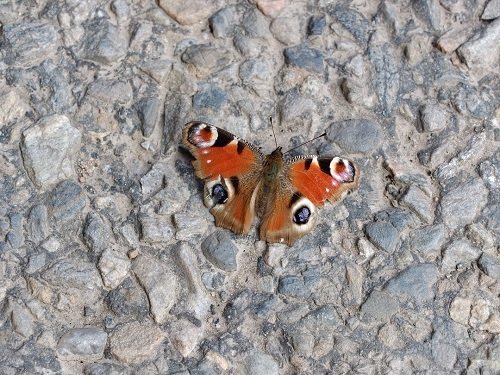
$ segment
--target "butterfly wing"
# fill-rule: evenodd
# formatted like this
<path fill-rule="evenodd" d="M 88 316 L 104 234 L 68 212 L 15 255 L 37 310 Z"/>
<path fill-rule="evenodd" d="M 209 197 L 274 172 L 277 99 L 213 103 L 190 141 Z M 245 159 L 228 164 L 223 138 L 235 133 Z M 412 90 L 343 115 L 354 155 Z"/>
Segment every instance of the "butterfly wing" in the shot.
<path fill-rule="evenodd" d="M 190 151 L 195 158 L 193 165 L 197 176 L 205 181 L 204 196 L 204 202 L 215 218 L 216 225 L 229 229 L 236 233 L 247 233 L 251 226 L 255 213 L 255 202 L 260 180 L 260 173 L 262 166 L 263 156 L 257 148 L 222 129 L 203 122 L 190 122 L 183 128 L 183 143 Z"/>
<path fill-rule="evenodd" d="M 303 156 L 286 161 L 279 187 L 275 192 L 275 197 L 269 201 L 260 230 L 261 239 L 271 242 L 279 242 L 291 245 L 298 239 L 313 229 L 316 219 L 316 208 L 321 208 L 326 200 L 333 202 L 341 199 L 346 191 L 357 186 L 359 173 L 353 162 L 337 157 Z"/>

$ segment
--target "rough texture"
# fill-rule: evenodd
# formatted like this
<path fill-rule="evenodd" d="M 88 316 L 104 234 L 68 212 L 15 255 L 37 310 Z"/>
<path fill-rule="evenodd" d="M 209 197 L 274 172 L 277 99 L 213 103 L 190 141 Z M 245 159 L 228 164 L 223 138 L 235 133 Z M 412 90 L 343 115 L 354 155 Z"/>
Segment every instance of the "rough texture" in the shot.
<path fill-rule="evenodd" d="M 498 250 L 500 239 L 500 128 L 499 0 L 432 0 L 306 1 L 274 0 L 185 0 L 131 1 L 123 0 L 3 1 L 0 9 L 0 374 L 208 374 L 500 374 L 500 260 Z M 259 218 L 244 236 L 214 226 L 214 218 L 203 204 L 204 184 L 196 178 L 188 151 L 180 145 L 182 125 L 193 120 L 206 121 L 234 133 L 267 153 L 281 145 L 289 158 L 301 155 L 331 155 L 352 159 L 359 171 L 359 187 L 339 203 L 326 202 L 318 211 L 315 229 L 291 247 L 259 241 Z"/>

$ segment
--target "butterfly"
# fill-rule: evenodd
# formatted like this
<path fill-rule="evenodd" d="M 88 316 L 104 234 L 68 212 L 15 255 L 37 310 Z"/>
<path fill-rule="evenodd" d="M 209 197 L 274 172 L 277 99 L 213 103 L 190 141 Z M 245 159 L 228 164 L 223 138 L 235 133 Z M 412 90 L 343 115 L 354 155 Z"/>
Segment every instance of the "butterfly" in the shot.
<path fill-rule="evenodd" d="M 265 155 L 255 146 L 220 128 L 204 122 L 194 121 L 186 124 L 182 131 L 182 141 L 194 157 L 193 164 L 196 176 L 204 181 L 204 202 L 214 217 L 216 225 L 230 230 L 238 234 L 248 234 L 255 216 L 261 217 L 260 238 L 270 243 L 285 243 L 290 246 L 297 240 L 312 230 L 317 220 L 317 208 L 321 208 L 326 200 L 333 202 L 340 200 L 347 191 L 357 186 L 359 173 L 352 161 L 338 157 L 305 155 L 289 158 L 285 158 L 281 147 L 277 147 L 270 155 Z"/>

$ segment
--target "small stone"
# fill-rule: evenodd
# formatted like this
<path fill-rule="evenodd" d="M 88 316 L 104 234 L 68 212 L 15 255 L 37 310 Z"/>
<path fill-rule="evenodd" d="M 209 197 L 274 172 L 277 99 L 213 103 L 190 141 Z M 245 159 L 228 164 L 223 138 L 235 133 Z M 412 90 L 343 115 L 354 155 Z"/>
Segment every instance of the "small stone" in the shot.
<path fill-rule="evenodd" d="M 437 104 L 427 104 L 421 108 L 420 111 L 419 123 L 420 131 L 429 132 L 437 132 L 449 126 L 450 120 L 450 115 L 441 105 Z"/>
<path fill-rule="evenodd" d="M 453 52 L 469 39 L 473 30 L 469 28 L 457 27 L 458 28 L 453 28 L 444 33 L 437 41 L 437 45 L 440 50 L 448 54 Z"/>
<path fill-rule="evenodd" d="M 326 19 L 324 15 L 320 15 L 316 16 L 312 16 L 309 20 L 307 30 L 307 34 L 310 36 L 314 36 L 321 35 L 323 32 L 326 26 Z"/>
<path fill-rule="evenodd" d="M 434 298 L 435 293 L 433 289 L 434 285 L 437 281 L 437 267 L 433 264 L 424 263 L 410 266 L 388 281 L 388 282 L 384 290 L 396 296 L 407 295 L 414 298 L 419 305 L 423 304 L 430 301 Z"/>
<path fill-rule="evenodd" d="M 14 212 L 14 213 L 9 214 L 10 230 L 7 234 L 6 239 L 8 244 L 14 249 L 19 248 L 24 245 L 25 241 L 24 232 L 24 217 L 19 213 Z"/>
<path fill-rule="evenodd" d="M 400 200 L 400 204 L 401 203 L 409 208 L 418 215 L 420 219 L 429 224 L 433 223 L 434 219 L 434 205 L 432 199 L 428 196 L 420 189 L 414 185 L 411 185 L 406 191 Z"/>
<path fill-rule="evenodd" d="M 481 211 L 487 203 L 488 190 L 481 179 L 475 178 L 470 178 L 464 182 L 452 184 L 444 189 L 440 203 L 441 213 L 444 224 L 448 227 L 453 229 L 464 226 L 473 222 L 476 217 Z"/>
<path fill-rule="evenodd" d="M 310 47 L 304 43 L 300 45 L 286 48 L 284 51 L 285 63 L 288 65 L 298 67 L 314 73 L 322 73 L 324 70 L 324 65 L 323 56 L 320 50 Z"/>
<path fill-rule="evenodd" d="M 30 240 L 37 244 L 39 243 L 49 236 L 50 230 L 48 220 L 48 214 L 46 206 L 42 205 L 37 205 L 32 208 L 29 215 L 28 220 L 27 226 L 28 232 L 28 236 Z"/>
<path fill-rule="evenodd" d="M 382 291 L 374 290 L 363 304 L 361 308 L 361 312 L 363 317 L 367 316 L 379 321 L 384 322 L 388 322 L 391 318 L 399 309 L 399 305 L 397 301 L 391 295 L 387 293 Z"/>
<path fill-rule="evenodd" d="M 233 36 L 235 28 L 235 26 L 238 22 L 236 8 L 228 6 L 218 11 L 209 18 L 209 24 L 213 34 L 217 38 L 227 38 Z"/>
<path fill-rule="evenodd" d="M 161 262 L 157 259 L 146 255 L 142 255 L 133 261 L 133 271 L 147 294 L 150 305 L 151 313 L 153 317 L 158 324 L 164 324 L 169 318 L 169 311 L 173 306 L 177 299 L 178 289 L 178 278 L 171 267 Z"/>
<path fill-rule="evenodd" d="M 500 260 L 497 256 L 490 255 L 483 253 L 480 258 L 478 262 L 479 268 L 486 274 L 496 280 L 500 280 Z"/>
<path fill-rule="evenodd" d="M 204 218 L 194 214 L 185 212 L 175 213 L 173 217 L 174 223 L 176 228 L 176 232 L 175 237 L 179 240 L 191 240 L 196 238 L 200 238 L 208 229 L 208 223 Z"/>
<path fill-rule="evenodd" d="M 498 66 L 500 63 L 500 45 L 498 41 L 500 38 L 500 19 L 496 19 L 496 20 L 487 25 L 477 33 L 468 41 L 460 47 L 457 51 L 459 55 L 469 68 L 473 69 L 477 72 L 482 71 L 483 76 L 489 67 Z"/>
<path fill-rule="evenodd" d="M 277 375 L 280 373 L 278 363 L 270 355 L 259 352 L 254 352 L 245 359 L 244 370 L 245 374 L 252 375 L 260 375 L 264 374 L 269 375 Z"/>
<path fill-rule="evenodd" d="M 139 364 L 147 360 L 151 360 L 155 358 L 165 335 L 159 328 L 149 321 L 143 321 L 141 322 L 133 322 L 124 324 L 117 327 L 111 334 L 109 338 L 109 343 L 110 353 L 120 361 L 129 364 Z"/>
<path fill-rule="evenodd" d="M 192 102 L 194 108 L 206 108 L 216 110 L 220 110 L 227 101 L 227 96 L 225 92 L 220 88 L 216 86 L 212 85 L 203 85 L 199 90 L 193 97 Z"/>
<path fill-rule="evenodd" d="M 364 80 L 347 78 L 342 81 L 341 86 L 341 90 L 344 97 L 349 103 L 354 104 L 360 104 L 368 108 L 373 108 L 377 103 L 377 99 L 370 87 L 366 84 Z"/>
<path fill-rule="evenodd" d="M 428 56 L 432 49 L 432 39 L 426 34 L 416 34 L 418 35 L 413 35 L 408 44 L 406 44 L 404 52 L 409 64 L 414 65 L 422 61 L 424 58 Z"/>
<path fill-rule="evenodd" d="M 237 270 L 237 259 L 238 249 L 226 232 L 222 231 L 218 231 L 208 236 L 202 243 L 201 248 L 204 256 L 215 266 L 227 272 L 232 272 Z"/>
<path fill-rule="evenodd" d="M 486 20 L 492 20 L 497 18 L 500 17 L 500 0 L 490 0 L 486 6 L 482 14 L 481 19 Z"/>
<path fill-rule="evenodd" d="M 173 237 L 174 233 L 174 229 L 170 222 L 170 218 L 161 216 L 160 215 L 150 216 L 143 215 L 139 218 L 141 226 L 142 240 L 155 243 L 160 243 L 167 242 Z"/>
<path fill-rule="evenodd" d="M 26 20 L 16 24 L 4 24 L 2 30 L 3 38 L 5 41 L 6 50 L 3 55 L 6 63 L 9 65 L 31 67 L 39 65 L 43 60 L 51 58 L 57 50 L 59 37 L 55 28 L 50 23 L 40 22 L 35 22 L 31 23 Z"/>
<path fill-rule="evenodd" d="M 468 325 L 469 321 L 472 304 L 472 300 L 468 298 L 464 298 L 459 296 L 457 296 L 450 305 L 449 310 L 450 317 L 455 321 L 459 323 L 464 325 Z"/>
<path fill-rule="evenodd" d="M 299 329 L 292 332 L 292 344 L 295 351 L 301 355 L 307 357 L 311 357 L 313 353 L 315 341 L 315 337 L 311 333 L 304 329 Z"/>
<path fill-rule="evenodd" d="M 443 272 L 451 272 L 457 269 L 457 266 L 461 265 L 465 266 L 478 259 L 481 255 L 481 251 L 477 248 L 473 246 L 467 241 L 462 239 L 459 239 L 452 242 L 445 250 L 443 255 L 442 264 L 442 268 Z"/>
<path fill-rule="evenodd" d="M 273 75 L 271 67 L 268 61 L 261 59 L 248 59 L 241 64 L 239 70 L 239 76 L 242 80 L 244 84 L 250 86 L 257 94 L 261 94 L 265 95 L 269 91 L 268 83 Z"/>
<path fill-rule="evenodd" d="M 428 261 L 434 261 L 441 253 L 441 248 L 446 241 L 446 235 L 445 226 L 442 224 L 437 224 L 435 225 L 426 226 L 413 231 L 410 236 L 410 246 L 412 250 L 416 251 Z"/>
<path fill-rule="evenodd" d="M 351 153 L 369 153 L 375 150 L 379 146 L 383 134 L 382 130 L 378 124 L 369 120 L 363 119 L 356 119 L 352 120 L 348 120 L 332 123 L 327 130 L 327 139 L 335 142 L 345 151 Z"/>
<path fill-rule="evenodd" d="M 24 116 L 26 112 L 29 108 L 29 106 L 16 89 L 12 88 L 6 91 L 0 92 L 0 103 L 2 103 L 2 106 L 0 106 L 0 129 L 5 126 L 11 122 Z"/>
<path fill-rule="evenodd" d="M 394 324 L 389 323 L 382 326 L 378 332 L 378 337 L 382 344 L 392 349 L 402 349 L 405 345 L 405 344 L 401 337 L 400 333 Z"/>
<path fill-rule="evenodd" d="M 85 224 L 83 230 L 83 237 L 88 247 L 96 254 L 100 254 L 104 250 L 108 248 L 113 244 L 114 240 L 112 231 L 110 223 L 98 214 L 94 212 L 90 212 L 87 216 Z"/>
<path fill-rule="evenodd" d="M 451 345 L 447 343 L 440 342 L 436 342 L 435 343 L 433 339 L 432 346 L 432 355 L 436 363 L 445 368 L 451 371 L 454 367 L 455 363 L 457 360 L 457 352 L 455 348 Z"/>
<path fill-rule="evenodd" d="M 124 105 L 128 104 L 132 101 L 133 95 L 132 88 L 128 82 L 121 80 L 97 79 L 90 84 L 86 94 L 86 98 L 89 98 L 101 104 L 109 106 L 115 104 Z"/>
<path fill-rule="evenodd" d="M 441 15 L 441 9 L 439 1 L 431 0 L 416 0 L 411 3 L 411 5 L 415 14 L 419 19 L 423 21 L 433 29 L 435 30 L 439 30 L 442 28 Z"/>
<path fill-rule="evenodd" d="M 53 253 L 60 249 L 61 244 L 57 238 L 52 236 L 45 241 L 41 244 L 41 248 L 44 250 L 45 250 L 50 253 Z"/>
<path fill-rule="evenodd" d="M 119 286 L 109 292 L 105 298 L 105 302 L 111 311 L 120 317 L 123 316 L 135 316 L 137 320 L 141 320 L 149 315 L 149 303 L 147 295 L 144 290 L 135 278 L 127 277 Z"/>
<path fill-rule="evenodd" d="M 284 8 L 286 4 L 286 0 L 252 0 L 257 6 L 257 7 L 264 15 L 273 17 L 277 14 Z"/>
<path fill-rule="evenodd" d="M 287 46 L 295 45 L 301 42 L 302 35 L 301 30 L 302 30 L 300 17 L 296 16 L 277 16 L 272 22 L 270 26 L 270 30 L 275 38 L 282 43 Z"/>
<path fill-rule="evenodd" d="M 231 63 L 233 59 L 232 54 L 224 48 L 212 46 L 207 44 L 201 45 L 194 45 L 187 47 L 181 57 L 181 59 L 184 63 L 192 65 L 200 76 L 206 75 L 212 72 L 220 70 Z"/>
<path fill-rule="evenodd" d="M 488 188 L 493 189 L 500 189 L 500 154 L 496 154 L 493 158 L 482 161 L 479 166 L 479 173 Z"/>
<path fill-rule="evenodd" d="M 57 345 L 57 354 L 60 359 L 69 360 L 83 360 L 87 361 L 101 359 L 103 355 L 107 340 L 107 334 L 101 328 L 89 327 L 87 328 L 82 328 L 72 329 L 64 333 Z"/>
<path fill-rule="evenodd" d="M 62 115 L 53 115 L 44 117 L 35 124 L 24 131 L 21 146 L 24 165 L 33 183 L 39 187 L 46 188 L 60 181 L 75 175 L 73 164 L 74 154 L 79 150 L 81 138 L 81 132 L 73 127 L 67 117 Z"/>
<path fill-rule="evenodd" d="M 83 58 L 104 64 L 111 64 L 121 60 L 127 54 L 128 39 L 122 30 L 112 24 L 108 18 L 100 17 L 96 17 L 88 22 L 85 28 L 85 34 L 80 53 Z"/>
<path fill-rule="evenodd" d="M 150 137 L 153 133 L 159 118 L 162 108 L 161 103 L 159 99 L 155 97 L 147 97 L 140 100 L 137 104 L 137 110 L 138 116 L 141 122 L 142 133 L 146 137 Z"/>
<path fill-rule="evenodd" d="M 300 276 L 290 275 L 280 277 L 278 284 L 278 293 L 288 296 L 294 297 L 298 297 L 307 298 L 311 294 L 311 290 L 309 286 L 305 282 L 304 278 Z"/>
<path fill-rule="evenodd" d="M 130 269 L 130 261 L 123 251 L 107 248 L 102 254 L 99 260 L 98 267 L 99 271 L 100 271 L 104 286 L 110 289 L 116 288 L 127 276 Z"/>
<path fill-rule="evenodd" d="M 181 320 L 173 323 L 170 328 L 169 337 L 173 345 L 182 356 L 185 357 L 189 356 L 198 345 L 203 335 L 203 329 L 186 320 Z"/>
<path fill-rule="evenodd" d="M 129 375 L 131 374 L 130 370 L 125 367 L 115 363 L 90 363 L 85 366 L 83 374 L 86 375 Z"/>
<path fill-rule="evenodd" d="M 200 0 L 186 0 L 181 2 L 174 0 L 159 0 L 158 5 L 172 18 L 181 25 L 191 25 L 206 20 L 217 8 L 217 2 L 212 0 L 208 1 Z"/>
<path fill-rule="evenodd" d="M 364 15 L 354 9 L 345 7 L 339 5 L 337 6 L 332 6 L 329 12 L 330 15 L 335 16 L 337 20 L 345 29 L 349 31 L 356 40 L 364 45 L 368 42 L 369 35 L 370 29 L 370 25 Z"/>
<path fill-rule="evenodd" d="M 45 253 L 40 253 L 38 254 L 34 254 L 29 257 L 28 266 L 27 264 L 26 272 L 31 274 L 34 273 L 42 268 L 46 265 L 47 261 L 47 257 Z"/>
<path fill-rule="evenodd" d="M 10 299 L 9 300 L 8 305 L 11 311 L 10 314 L 12 327 L 15 332 L 21 335 L 26 338 L 30 337 L 34 331 L 34 320 L 32 315 L 27 307 L 23 303 L 23 305 Z"/>
<path fill-rule="evenodd" d="M 378 248 L 390 254 L 394 253 L 398 245 L 399 241 L 399 233 L 397 229 L 391 224 L 386 222 L 371 222 L 365 227 L 365 231 L 367 235 L 369 240 Z"/>

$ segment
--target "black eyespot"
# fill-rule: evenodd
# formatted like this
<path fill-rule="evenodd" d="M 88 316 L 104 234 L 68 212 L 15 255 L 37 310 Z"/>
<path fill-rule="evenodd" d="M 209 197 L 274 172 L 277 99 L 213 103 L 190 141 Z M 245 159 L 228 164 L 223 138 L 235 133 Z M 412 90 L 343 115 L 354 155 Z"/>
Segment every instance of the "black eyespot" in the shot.
<path fill-rule="evenodd" d="M 212 191 L 212 196 L 216 204 L 224 204 L 227 202 L 228 198 L 228 194 L 226 190 L 222 184 L 217 184 L 213 186 Z"/>
<path fill-rule="evenodd" d="M 308 207 L 304 206 L 302 206 L 295 211 L 293 218 L 293 220 L 296 224 L 303 225 L 308 223 L 311 213 Z"/>

